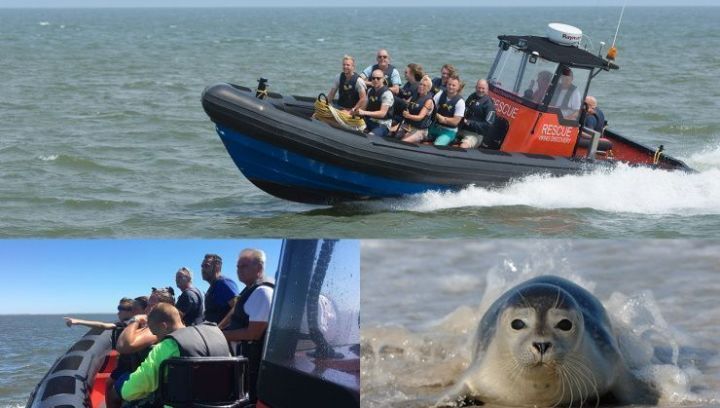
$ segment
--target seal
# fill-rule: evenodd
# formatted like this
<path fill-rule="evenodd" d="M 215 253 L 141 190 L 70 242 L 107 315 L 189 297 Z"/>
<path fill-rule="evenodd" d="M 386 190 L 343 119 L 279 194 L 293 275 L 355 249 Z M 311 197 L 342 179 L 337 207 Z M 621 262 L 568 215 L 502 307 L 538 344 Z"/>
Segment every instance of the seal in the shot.
<path fill-rule="evenodd" d="M 511 406 L 543 406 L 548 407 L 606 403 L 637 404 L 656 404 L 658 397 L 649 384 L 644 383 L 633 375 L 622 357 L 611 323 L 603 306 L 591 293 L 566 279 L 553 276 L 540 276 L 513 287 L 493 303 L 481 320 L 476 333 L 471 364 L 459 382 L 435 406 L 460 405 L 464 403 L 476 403 Z"/>

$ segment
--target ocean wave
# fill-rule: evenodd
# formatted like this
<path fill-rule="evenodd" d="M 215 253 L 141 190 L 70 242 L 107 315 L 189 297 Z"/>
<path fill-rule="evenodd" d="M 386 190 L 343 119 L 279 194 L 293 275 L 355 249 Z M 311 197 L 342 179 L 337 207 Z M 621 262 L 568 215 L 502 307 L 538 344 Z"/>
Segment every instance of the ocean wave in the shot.
<path fill-rule="evenodd" d="M 622 165 L 612 170 L 598 170 L 589 174 L 554 177 L 546 175 L 532 175 L 516 181 L 498 189 L 491 189 L 472 186 L 456 192 L 430 192 L 396 200 L 386 200 L 375 205 L 384 210 L 390 209 L 423 212 L 431 212 L 450 208 L 473 207 L 525 206 L 546 209 L 591 209 L 608 212 L 666 215 L 670 214 L 687 215 L 720 214 L 720 166 L 697 173 L 673 172 L 643 168 L 633 168 Z M 720 152 L 716 151 L 699 159 L 720 161 Z"/>

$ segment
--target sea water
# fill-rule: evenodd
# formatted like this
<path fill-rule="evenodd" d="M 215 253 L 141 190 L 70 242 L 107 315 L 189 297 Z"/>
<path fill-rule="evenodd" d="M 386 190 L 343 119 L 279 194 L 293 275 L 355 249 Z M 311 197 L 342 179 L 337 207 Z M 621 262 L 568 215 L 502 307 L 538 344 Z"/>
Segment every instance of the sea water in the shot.
<path fill-rule="evenodd" d="M 361 276 L 362 310 L 362 347 L 361 378 L 363 407 L 428 407 L 460 378 L 469 364 L 473 339 L 479 320 L 495 299 L 516 284 L 536 276 L 548 274 L 564 277 L 589 290 L 603 303 L 613 324 L 625 360 L 637 376 L 651 381 L 660 393 L 660 405 L 720 406 L 720 308 L 717 301 L 720 285 L 719 241 L 673 240 L 497 240 L 458 241 L 416 240 L 393 241 L 363 241 Z"/>
<path fill-rule="evenodd" d="M 720 228 L 719 200 L 720 138 L 720 88 L 717 84 L 720 8 L 627 8 L 617 41 L 619 71 L 599 74 L 591 88 L 613 129 L 655 149 L 658 145 L 700 172 L 691 175 L 627 168 L 555 179 L 531 176 L 494 191 L 475 187 L 454 193 L 429 193 L 398 200 L 322 207 L 292 203 L 272 197 L 250 184 L 235 167 L 200 105 L 200 94 L 207 85 L 222 81 L 254 86 L 258 77 L 269 78 L 272 92 L 312 96 L 328 91 L 346 53 L 356 56 L 359 70 L 374 62 L 376 48 L 387 47 L 397 67 L 420 62 L 433 77 L 444 63 L 454 63 L 466 83 L 465 95 L 472 91 L 475 80 L 486 75 L 497 51 L 497 34 L 544 34 L 547 22 L 562 21 L 582 28 L 593 51 L 612 39 L 620 9 L 611 7 L 549 8 L 411 8 L 377 10 L 350 8 L 120 9 L 0 9 L 0 236 L 205 237 L 315 237 L 320 236 L 387 237 L 713 237 Z"/>
<path fill-rule="evenodd" d="M 31 393 L 56 360 L 62 356 L 68 349 L 86 333 L 89 329 L 79 326 L 68 328 L 63 319 L 63 315 L 0 315 L 0 408 L 17 408 L 24 407 Z M 88 320 L 95 320 L 113 322 L 117 321 L 117 316 L 110 314 L 79 314 L 70 316 Z"/>

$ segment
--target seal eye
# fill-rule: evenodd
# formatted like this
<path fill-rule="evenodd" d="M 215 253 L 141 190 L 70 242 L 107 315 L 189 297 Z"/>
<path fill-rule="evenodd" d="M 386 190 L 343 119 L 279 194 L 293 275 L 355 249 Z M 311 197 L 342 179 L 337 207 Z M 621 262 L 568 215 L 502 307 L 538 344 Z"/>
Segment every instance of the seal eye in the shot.
<path fill-rule="evenodd" d="M 573 325 L 572 324 L 568 319 L 564 319 L 557 323 L 556 328 L 557 328 L 563 331 L 567 331 L 571 330 Z"/>
<path fill-rule="evenodd" d="M 516 319 L 511 322 L 511 327 L 516 330 L 520 330 L 526 327 L 525 323 L 522 320 Z"/>

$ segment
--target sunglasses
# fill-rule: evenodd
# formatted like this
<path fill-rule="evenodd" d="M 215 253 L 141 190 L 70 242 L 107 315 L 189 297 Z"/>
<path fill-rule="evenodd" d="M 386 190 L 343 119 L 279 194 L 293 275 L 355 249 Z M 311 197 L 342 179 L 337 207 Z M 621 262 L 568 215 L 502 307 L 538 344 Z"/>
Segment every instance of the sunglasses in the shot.
<path fill-rule="evenodd" d="M 132 311 L 132 307 L 120 306 L 117 307 L 118 312 L 124 311 L 127 312 Z"/>
<path fill-rule="evenodd" d="M 386 59 L 389 57 L 386 55 L 378 55 L 377 58 L 380 59 Z"/>
<path fill-rule="evenodd" d="M 383 77 L 371 77 L 372 80 L 382 80 L 385 78 Z"/>

